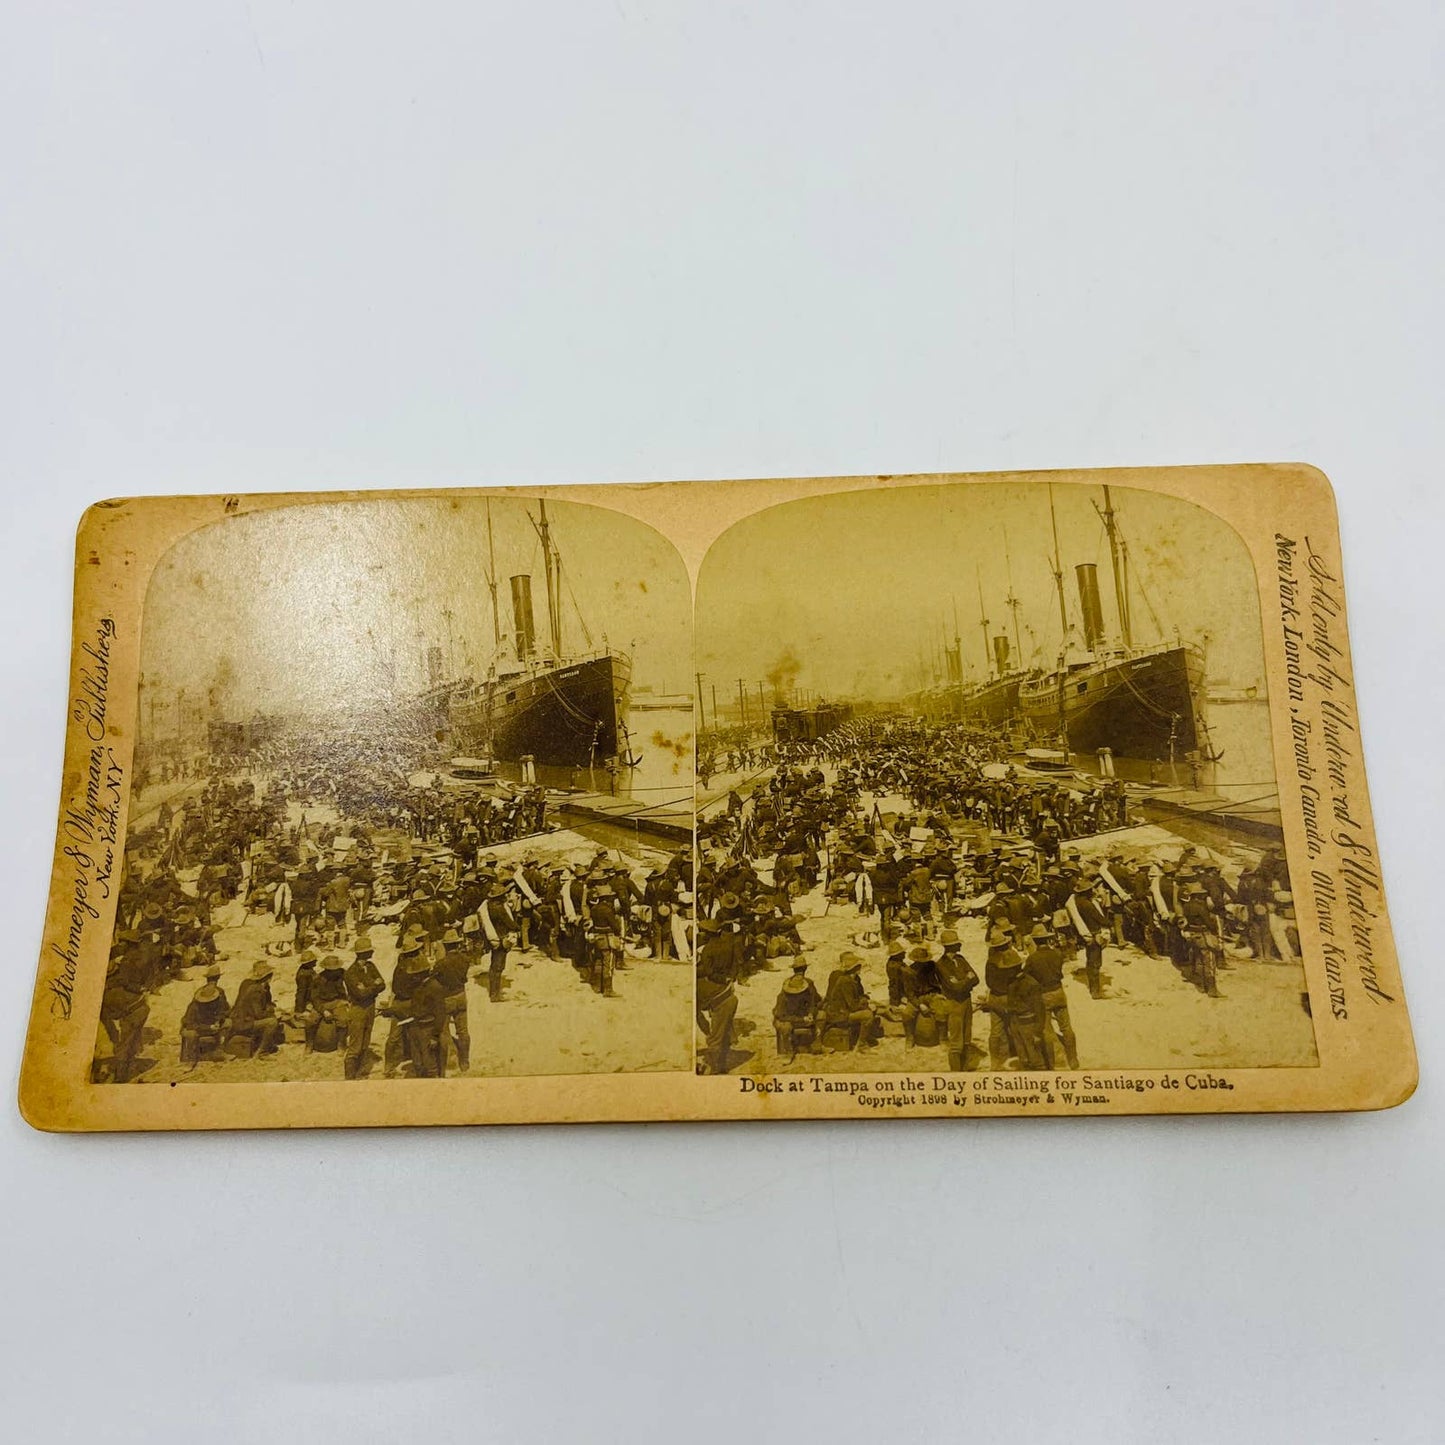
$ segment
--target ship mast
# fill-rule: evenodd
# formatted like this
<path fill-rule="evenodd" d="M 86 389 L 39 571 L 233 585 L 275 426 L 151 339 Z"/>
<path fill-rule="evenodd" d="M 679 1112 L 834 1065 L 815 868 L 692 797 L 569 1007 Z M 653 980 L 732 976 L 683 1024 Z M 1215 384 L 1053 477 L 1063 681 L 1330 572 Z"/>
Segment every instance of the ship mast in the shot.
<path fill-rule="evenodd" d="M 561 659 L 560 578 L 546 511 L 545 500 L 539 499 L 539 510 L 540 518 L 538 530 L 542 546 L 546 586 L 550 636 L 554 658 Z"/>
<path fill-rule="evenodd" d="M 990 625 L 985 610 L 981 582 L 981 566 L 976 565 L 980 610 L 980 622 L 985 644 L 985 661 L 984 674 L 985 680 L 990 676 L 993 670 L 989 629 Z"/>
<path fill-rule="evenodd" d="M 953 616 L 954 630 L 953 642 L 957 668 L 957 686 L 961 691 L 963 684 L 963 666 L 956 594 L 951 596 Z"/>
<path fill-rule="evenodd" d="M 1119 532 L 1108 485 L 1103 486 L 1104 503 L 1103 516 L 1109 543 L 1116 601 L 1116 607 L 1123 646 L 1127 649 L 1132 648 L 1132 637 L 1127 574 L 1127 559 L 1121 564 L 1121 549 Z"/>
<path fill-rule="evenodd" d="M 1021 604 L 1014 592 L 1011 575 L 1011 561 L 1008 546 L 1006 528 L 1004 534 L 1004 546 L 1008 587 L 1008 594 L 1005 599 L 1005 605 L 1012 611 L 1015 637 L 1015 648 L 1018 661 L 1015 666 L 1024 666 L 1019 621 L 1019 611 Z"/>
<path fill-rule="evenodd" d="M 1054 554 L 1052 570 L 1060 609 L 1061 627 L 1061 649 L 1067 646 L 1068 623 L 1063 581 L 1063 577 L 1052 483 L 1048 484 L 1049 492 L 1049 502 L 1054 548 Z"/>
<path fill-rule="evenodd" d="M 500 648 L 502 637 L 497 591 L 491 499 L 486 498 L 486 513 L 488 548 L 488 561 L 487 582 L 489 587 L 494 628 L 494 646 Z"/>

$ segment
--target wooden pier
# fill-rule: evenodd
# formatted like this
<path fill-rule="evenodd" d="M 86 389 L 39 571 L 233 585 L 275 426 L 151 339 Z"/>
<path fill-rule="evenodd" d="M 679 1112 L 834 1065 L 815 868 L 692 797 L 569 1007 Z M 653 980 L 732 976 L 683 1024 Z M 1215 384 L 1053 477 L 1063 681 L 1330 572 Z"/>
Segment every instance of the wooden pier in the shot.
<path fill-rule="evenodd" d="M 1168 787 L 1153 789 L 1129 789 L 1130 804 L 1158 816 L 1185 817 L 1250 834 L 1278 843 L 1283 841 L 1282 818 L 1277 790 L 1264 791 L 1246 798 L 1232 799 L 1213 791 L 1185 788 Z"/>
<path fill-rule="evenodd" d="M 693 834 L 693 795 L 691 790 L 672 791 L 655 798 L 621 797 L 586 791 L 549 790 L 548 801 L 551 809 L 572 817 L 630 828 L 675 842 L 691 842 Z"/>

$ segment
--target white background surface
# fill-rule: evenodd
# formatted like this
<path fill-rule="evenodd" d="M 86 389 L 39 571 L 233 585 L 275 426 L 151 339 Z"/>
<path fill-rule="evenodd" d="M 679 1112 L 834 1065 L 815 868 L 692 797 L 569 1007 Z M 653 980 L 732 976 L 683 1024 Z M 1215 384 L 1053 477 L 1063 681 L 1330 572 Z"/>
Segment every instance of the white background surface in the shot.
<path fill-rule="evenodd" d="M 1436 1441 L 1445 1436 L 1441 1385 L 1440 762 L 1442 19 L 1431 4 L 666 3 L 349 5 L 260 0 L 113 5 L 7 0 L 0 63 L 0 427 L 5 605 L 0 1027 L 13 1085 L 36 958 L 59 775 L 73 526 L 86 503 L 111 494 L 1307 459 L 1339 490 L 1359 688 L 1379 833 L 1425 1076 L 1411 1104 L 1375 1117 L 599 1128 L 73 1139 L 41 1136 L 0 1110 L 0 1400 L 11 1440 Z M 845 560 L 880 597 L 899 559 L 878 543 Z"/>

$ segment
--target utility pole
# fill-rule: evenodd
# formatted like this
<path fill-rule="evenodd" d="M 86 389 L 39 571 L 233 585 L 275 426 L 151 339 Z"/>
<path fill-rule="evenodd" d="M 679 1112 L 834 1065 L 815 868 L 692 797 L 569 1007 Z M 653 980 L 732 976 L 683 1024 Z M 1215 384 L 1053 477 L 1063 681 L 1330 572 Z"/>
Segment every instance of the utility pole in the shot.
<path fill-rule="evenodd" d="M 745 727 L 748 722 L 746 693 L 744 680 L 740 678 L 737 681 L 738 691 L 740 724 Z"/>
<path fill-rule="evenodd" d="M 703 680 L 704 674 L 698 671 L 695 675 L 696 690 L 695 695 L 696 708 L 698 715 L 699 731 L 706 731 L 706 716 L 703 692 Z"/>
<path fill-rule="evenodd" d="M 711 688 L 712 704 L 713 725 L 715 729 L 718 727 L 718 713 L 716 683 L 709 684 Z"/>

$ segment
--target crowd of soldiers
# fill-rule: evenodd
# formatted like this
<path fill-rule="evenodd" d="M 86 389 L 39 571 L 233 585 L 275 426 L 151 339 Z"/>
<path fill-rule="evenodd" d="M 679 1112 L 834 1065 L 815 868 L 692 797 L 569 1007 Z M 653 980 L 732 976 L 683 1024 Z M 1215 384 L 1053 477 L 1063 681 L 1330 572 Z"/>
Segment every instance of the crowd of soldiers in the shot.
<path fill-rule="evenodd" d="M 529 968 L 542 958 L 571 963 L 584 983 L 608 997 L 631 944 L 657 958 L 688 957 L 692 855 L 685 851 L 646 871 L 601 851 L 587 863 L 550 863 L 537 851 L 503 864 L 486 852 L 488 832 L 465 799 L 438 796 L 429 846 L 418 847 L 386 833 L 387 815 L 373 805 L 363 818 L 307 823 L 305 809 L 316 812 L 317 790 L 285 775 L 210 777 L 201 790 L 130 839 L 102 1008 L 96 1076 L 124 1083 L 135 1076 L 153 996 L 174 980 L 202 975 L 174 1042 L 182 1062 L 272 1055 L 291 1044 L 313 1053 L 341 1052 L 345 1079 L 361 1078 L 370 1071 L 372 1034 L 379 1015 L 389 1021 L 382 1061 L 386 1076 L 436 1077 L 470 1068 L 466 989 L 469 977 L 482 982 L 492 1003 L 504 1003 L 509 959 Z M 224 919 L 230 926 L 259 921 L 268 936 L 263 951 L 230 1000 L 221 985 L 216 940 Z M 374 962 L 378 936 L 397 957 L 389 986 Z M 272 989 L 279 967 L 291 975 L 291 1003 L 284 1009 Z"/>
<path fill-rule="evenodd" d="M 711 729 L 700 734 L 697 740 L 696 769 L 700 783 L 706 789 L 714 776 L 761 770 L 773 765 L 778 759 L 778 746 L 772 741 L 763 739 L 749 726 L 721 729 Z"/>
<path fill-rule="evenodd" d="M 1129 825 L 1126 795 L 1114 782 L 1032 777 L 999 762 L 1004 746 L 961 726 L 930 727 L 916 722 L 868 720 L 849 724 L 797 752 L 746 800 L 734 794 L 705 828 L 698 878 L 698 999 L 704 1073 L 728 1071 L 739 982 L 762 969 L 788 968 L 772 1014 L 779 1051 L 791 1060 L 801 1046 L 869 1049 L 887 1021 L 899 1026 L 908 1045 L 946 1041 L 950 1068 L 967 1069 L 974 1009 L 990 1016 L 988 1054 L 992 1067 L 1044 1068 L 1078 1064 L 1062 975 L 1080 961 L 1090 996 L 1103 996 L 1103 950 L 1109 946 L 1167 959 L 1201 993 L 1214 998 L 1231 950 L 1261 960 L 1297 958 L 1299 947 L 1287 866 L 1280 850 L 1270 848 L 1231 882 L 1209 852 L 1183 846 L 1176 856 L 1132 856 L 1128 847 L 1086 858 L 1070 841 Z M 863 935 L 886 952 L 887 1000 L 872 1000 L 861 982 L 862 956 L 845 951 L 821 990 L 810 978 L 795 902 L 819 889 L 824 911 L 851 906 L 868 926 Z M 967 917 L 983 920 L 987 952 L 981 977 L 962 952 L 958 927 Z M 884 816 L 879 798 L 901 799 L 898 811 Z"/>

